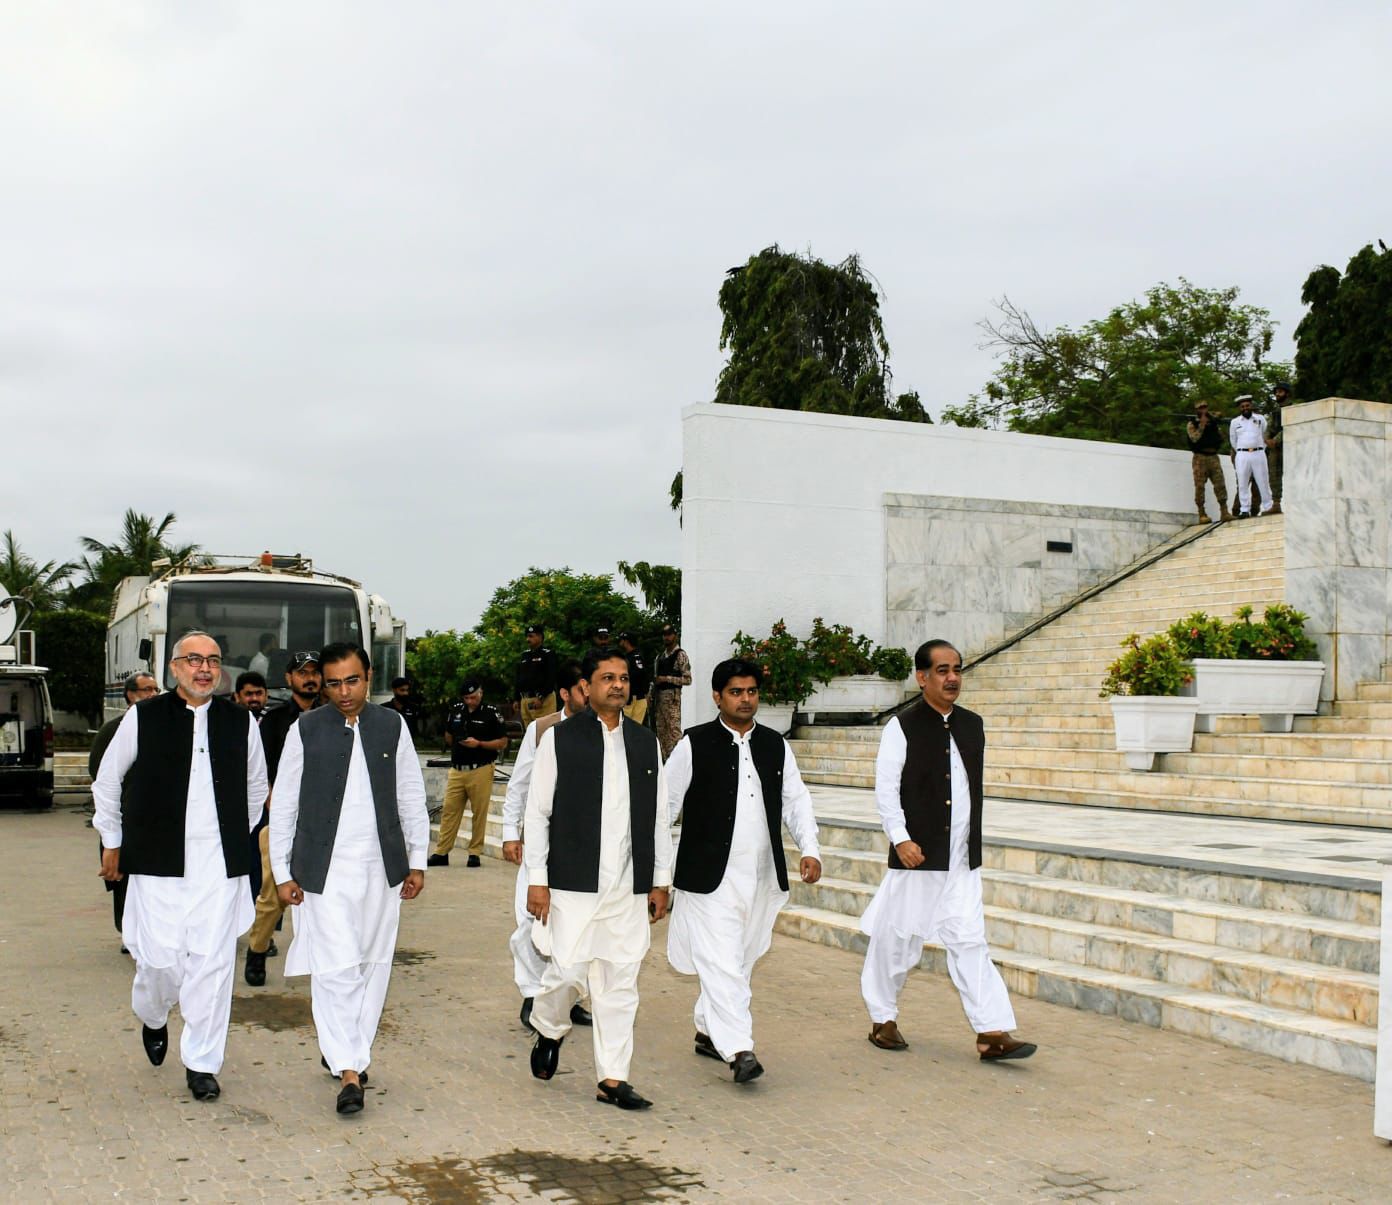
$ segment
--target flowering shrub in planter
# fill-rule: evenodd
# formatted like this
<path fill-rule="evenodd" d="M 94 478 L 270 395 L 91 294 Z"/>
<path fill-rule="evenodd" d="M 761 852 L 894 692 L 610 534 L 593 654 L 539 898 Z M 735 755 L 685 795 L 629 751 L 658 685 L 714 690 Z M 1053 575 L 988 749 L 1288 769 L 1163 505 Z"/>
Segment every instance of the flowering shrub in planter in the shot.
<path fill-rule="evenodd" d="M 826 685 L 846 679 L 869 680 L 876 689 L 876 699 L 884 693 L 887 680 L 892 697 L 885 706 L 892 705 L 898 695 L 897 686 L 913 672 L 912 658 L 903 650 L 895 647 L 876 647 L 868 637 L 856 635 L 850 627 L 840 624 L 826 625 L 820 616 L 814 620 L 811 635 L 802 641 L 792 634 L 782 618 L 774 624 L 768 637 L 756 638 L 739 631 L 731 642 L 734 655 L 759 663 L 765 673 L 760 696 L 764 706 L 786 704 L 798 708 L 816 692 L 817 684 Z M 848 708 L 852 710 L 881 710 L 878 706 Z M 831 710 L 832 703 L 821 708 Z"/>
<path fill-rule="evenodd" d="M 1174 640 L 1167 634 L 1156 634 L 1143 641 L 1133 632 L 1121 642 L 1126 651 L 1109 666 L 1100 694 L 1111 701 L 1117 750 L 1123 752 L 1129 769 L 1151 771 L 1156 753 L 1189 751 L 1192 743 L 1198 700 L 1180 697 L 1183 688 L 1193 677 Z"/>

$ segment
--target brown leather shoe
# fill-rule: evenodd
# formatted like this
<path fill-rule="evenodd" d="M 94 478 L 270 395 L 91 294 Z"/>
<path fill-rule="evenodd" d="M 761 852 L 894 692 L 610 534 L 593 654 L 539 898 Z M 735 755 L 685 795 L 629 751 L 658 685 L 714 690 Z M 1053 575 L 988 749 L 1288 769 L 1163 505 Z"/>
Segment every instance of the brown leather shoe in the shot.
<path fill-rule="evenodd" d="M 895 1021 L 891 1020 L 883 1023 L 873 1023 L 868 1039 L 872 1044 L 882 1049 L 894 1051 L 901 1051 L 907 1049 L 908 1044 L 898 1029 Z"/>
<path fill-rule="evenodd" d="M 977 1048 L 980 1059 L 986 1061 L 1028 1058 L 1038 1050 L 1036 1044 L 1014 1039 L 1009 1033 L 1002 1031 L 977 1034 Z"/>

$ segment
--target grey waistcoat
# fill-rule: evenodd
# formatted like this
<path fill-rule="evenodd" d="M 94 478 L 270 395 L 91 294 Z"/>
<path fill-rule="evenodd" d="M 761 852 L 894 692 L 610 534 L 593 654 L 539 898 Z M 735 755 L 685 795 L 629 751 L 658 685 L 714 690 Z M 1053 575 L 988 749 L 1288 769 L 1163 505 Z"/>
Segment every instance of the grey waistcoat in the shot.
<path fill-rule="evenodd" d="M 353 733 L 335 707 L 323 707 L 300 715 L 296 727 L 305 752 L 299 796 L 299 810 L 290 859 L 290 875 L 306 893 L 323 893 L 333 849 L 354 745 Z M 399 714 L 370 704 L 359 714 L 358 725 L 368 770 L 383 861 L 389 885 L 401 884 L 409 871 L 407 851 L 399 817 L 396 792 L 397 752 L 402 724 Z"/>

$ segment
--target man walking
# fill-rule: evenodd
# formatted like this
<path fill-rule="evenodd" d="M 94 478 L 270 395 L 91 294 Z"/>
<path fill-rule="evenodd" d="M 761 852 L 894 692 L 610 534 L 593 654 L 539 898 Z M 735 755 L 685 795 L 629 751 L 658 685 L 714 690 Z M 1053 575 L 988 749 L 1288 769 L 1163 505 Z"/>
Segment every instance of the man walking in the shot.
<path fill-rule="evenodd" d="M 897 1026 L 898 997 L 909 971 L 919 963 L 925 940 L 944 946 L 949 973 L 976 1034 L 976 1048 L 981 1060 L 1022 1059 L 1034 1054 L 1037 1046 L 1011 1037 L 1015 1019 L 1004 983 L 988 952 L 980 871 L 985 739 L 981 717 L 955 704 L 961 688 L 961 654 L 946 640 L 930 640 L 915 653 L 916 676 L 923 698 L 885 725 L 876 762 L 876 799 L 883 826 L 890 840 L 889 867 L 861 921 L 861 930 L 870 936 L 862 977 L 862 992 L 873 1025 L 868 1040 L 881 1049 L 900 1051 L 908 1047 Z"/>
<path fill-rule="evenodd" d="M 1211 482 L 1220 513 L 1219 521 L 1229 521 L 1231 517 L 1227 502 L 1228 496 L 1219 453 L 1222 441 L 1221 415 L 1210 413 L 1208 403 L 1200 400 L 1196 405 L 1196 414 L 1186 425 L 1186 433 L 1191 453 L 1195 504 L 1200 524 L 1210 523 L 1205 507 L 1205 486 Z"/>
<path fill-rule="evenodd" d="M 664 761 L 668 758 L 682 735 L 681 714 L 681 690 L 692 682 L 690 661 L 685 651 L 679 647 L 676 629 L 670 624 L 665 624 L 662 629 L 663 650 L 655 662 L 652 695 L 653 726 L 660 744 Z"/>
<path fill-rule="evenodd" d="M 496 709 L 483 703 L 482 683 L 470 679 L 461 686 L 461 701 L 452 708 L 445 726 L 445 741 L 451 752 L 451 762 L 442 809 L 438 844 L 428 863 L 431 867 L 448 866 L 450 852 L 456 842 L 467 798 L 473 819 L 466 866 L 472 868 L 480 867 L 486 834 L 496 759 L 508 742 L 503 721 Z"/>
<path fill-rule="evenodd" d="M 648 707 L 651 675 L 633 632 L 623 632 L 618 638 L 618 646 L 629 662 L 630 684 L 630 700 L 624 710 L 626 717 L 641 725 L 645 723 Z"/>
<path fill-rule="evenodd" d="M 324 647 L 319 659 L 329 706 L 301 718 L 287 736 L 271 816 L 272 863 L 282 903 L 297 907 L 294 938 L 286 956 L 286 976 L 310 975 L 312 1011 L 323 1063 L 341 1083 L 335 1107 L 341 1115 L 361 1111 L 371 1052 L 388 989 L 402 899 L 414 899 L 423 889 L 429 826 L 423 777 L 409 733 L 401 717 L 369 704 L 371 671 L 368 654 L 356 644 L 338 643 Z"/>
<path fill-rule="evenodd" d="M 592 710 L 554 726 L 540 739 L 525 816 L 528 911 L 537 920 L 532 941 L 550 958 L 530 1019 L 538 1035 L 530 1060 L 533 1076 L 548 1081 L 557 1071 L 560 1046 L 571 1028 L 570 1011 L 582 986 L 588 984 L 591 1001 L 597 1100 L 626 1109 L 644 1109 L 652 1105 L 629 1084 L 634 1020 L 638 1005 L 637 974 L 650 943 L 649 924 L 666 916 L 671 878 L 671 846 L 665 777 L 655 736 L 621 714 L 628 697 L 628 661 L 618 651 L 590 650 L 583 661 L 582 676 Z"/>
<path fill-rule="evenodd" d="M 291 701 L 269 711 L 261 724 L 260 732 L 266 756 L 268 783 L 274 787 L 282 751 L 289 732 L 301 716 L 320 706 L 322 685 L 318 651 L 300 651 L 289 656 L 284 679 L 291 692 Z M 255 916 L 249 935 L 243 978 L 248 985 L 259 988 L 266 983 L 266 959 L 276 953 L 273 935 L 283 916 L 284 906 L 280 899 L 270 861 L 268 821 L 269 801 L 254 834 L 256 855 L 261 867 L 255 900 Z"/>
<path fill-rule="evenodd" d="M 786 739 L 755 721 L 762 670 L 752 662 L 733 658 L 716 665 L 711 684 L 719 718 L 687 731 L 665 764 L 671 816 L 681 815 L 681 837 L 676 854 L 675 891 L 668 940 L 668 960 L 679 973 L 699 975 L 700 991 L 695 1008 L 695 1053 L 727 1062 L 737 1083 L 750 1082 L 764 1071 L 753 1050 L 750 985 L 754 965 L 770 946 L 775 918 L 790 896 L 781 828 L 785 822 L 800 852 L 800 878 L 814 884 L 822 873 L 812 801 Z"/>
<path fill-rule="evenodd" d="M 139 703 L 127 712 L 105 754 L 93 790 L 96 827 L 103 840 L 102 877 L 110 882 L 129 877 L 122 933 L 136 963 L 131 1005 L 142 1022 L 142 1044 L 151 1063 L 160 1066 L 168 1050 L 168 1013 L 177 1002 L 184 1020 L 180 1051 L 190 1092 L 199 1100 L 217 1097 L 230 1017 L 237 937 L 251 923 L 249 832 L 259 818 L 266 795 L 265 763 L 255 720 L 229 700 L 214 696 L 222 672 L 219 646 L 207 633 L 189 632 L 174 644 L 170 665 L 178 689 Z"/>
<path fill-rule="evenodd" d="M 519 1017 L 524 1027 L 532 1029 L 530 1019 L 535 997 L 539 991 L 548 959 L 538 951 L 532 941 L 532 918 L 527 910 L 527 872 L 523 862 L 522 827 L 538 742 L 545 732 L 562 720 L 579 715 L 586 707 L 587 699 L 579 662 L 569 661 L 560 664 L 557 679 L 562 709 L 529 723 L 519 748 L 505 796 L 502 821 L 504 859 L 518 866 L 515 905 L 518 926 L 509 941 L 514 960 L 514 978 L 523 1000 Z M 571 1010 L 572 1024 L 591 1025 L 590 1013 L 578 1001 Z"/>
<path fill-rule="evenodd" d="M 543 644 L 544 630 L 539 624 L 526 627 L 525 639 L 528 647 L 519 660 L 515 675 L 515 689 L 519 704 L 519 714 L 524 727 L 540 717 L 556 712 L 556 686 L 557 669 L 555 654 Z"/>
<path fill-rule="evenodd" d="M 1265 416 L 1253 412 L 1253 396 L 1244 394 L 1236 398 L 1240 412 L 1230 421 L 1229 436 L 1237 476 L 1238 498 L 1237 518 L 1248 518 L 1254 515 L 1251 493 L 1254 481 L 1262 499 L 1261 514 L 1268 514 L 1272 508 L 1267 459 L 1267 424 Z"/>

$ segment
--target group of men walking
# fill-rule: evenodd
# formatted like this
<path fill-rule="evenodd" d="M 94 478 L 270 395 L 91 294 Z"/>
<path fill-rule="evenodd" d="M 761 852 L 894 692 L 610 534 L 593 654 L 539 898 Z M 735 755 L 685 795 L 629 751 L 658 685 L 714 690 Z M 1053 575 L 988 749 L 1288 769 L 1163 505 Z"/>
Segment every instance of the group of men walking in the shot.
<path fill-rule="evenodd" d="M 427 866 L 448 858 L 460 821 L 429 857 L 424 778 L 400 709 L 370 706 L 371 667 L 367 652 L 349 643 L 291 656 L 285 677 L 293 700 L 262 719 L 214 693 L 222 667 L 219 645 L 205 633 L 190 632 L 171 651 L 176 690 L 136 702 L 115 729 L 93 785 L 104 880 L 128 885 L 122 932 L 136 965 L 132 996 L 147 1057 L 159 1066 L 169 1050 L 168 1015 L 177 1003 L 184 1020 L 180 1051 L 190 1091 L 198 1100 L 216 1097 L 227 1037 L 238 936 L 252 927 L 245 977 L 262 984 L 272 931 L 283 907 L 297 910 L 285 974 L 308 975 L 321 1061 L 336 1080 L 339 1113 L 362 1110 L 372 1046 L 387 995 L 401 904 L 423 891 Z M 549 668 L 556 705 L 528 723 L 503 806 L 503 856 L 518 867 L 511 951 L 524 1024 L 536 1034 L 529 1065 L 536 1079 L 551 1080 L 574 1025 L 591 1028 L 597 1100 L 630 1111 L 652 1105 L 630 1082 L 640 972 L 654 925 L 671 914 L 666 953 L 673 968 L 700 981 L 694 1012 L 693 1053 L 727 1064 L 737 1084 L 762 1076 L 752 1025 L 752 977 L 791 886 L 782 830 L 791 834 L 801 881 L 815 884 L 823 873 L 812 802 L 787 739 L 757 722 L 761 667 L 736 658 L 717 665 L 710 680 L 717 718 L 665 743 L 631 715 L 632 653 L 597 645 L 583 659 Z M 862 981 L 874 1047 L 895 1052 L 908 1046 L 897 1025 L 897 997 L 926 940 L 942 943 L 982 1060 L 1027 1058 L 1036 1048 L 1015 1038 L 1008 994 L 986 946 L 980 876 L 984 734 L 980 718 L 955 704 L 961 685 L 961 656 L 946 641 L 930 641 L 914 659 L 922 698 L 885 728 L 877 764 L 877 803 L 891 846 L 886 876 L 861 924 L 870 939 Z M 469 751 L 446 788 L 481 812 L 467 775 L 487 769 L 507 742 L 468 688 L 447 729 L 451 748 Z M 680 689 L 691 668 L 674 640 L 654 666 L 653 684 Z"/>
<path fill-rule="evenodd" d="M 1229 512 L 1227 487 L 1221 460 L 1224 433 L 1221 415 L 1212 411 L 1207 401 L 1200 400 L 1186 425 L 1186 437 L 1191 451 L 1195 503 L 1199 523 L 1211 522 L 1206 510 L 1206 487 L 1211 484 L 1219 509 L 1219 521 L 1281 512 L 1283 473 L 1283 447 L 1282 408 L 1291 403 L 1290 386 L 1283 382 L 1276 385 L 1267 414 L 1256 412 L 1252 395 L 1244 394 L 1235 399 L 1239 412 L 1229 422 L 1226 434 L 1230 446 L 1238 493 L 1236 513 Z"/>

